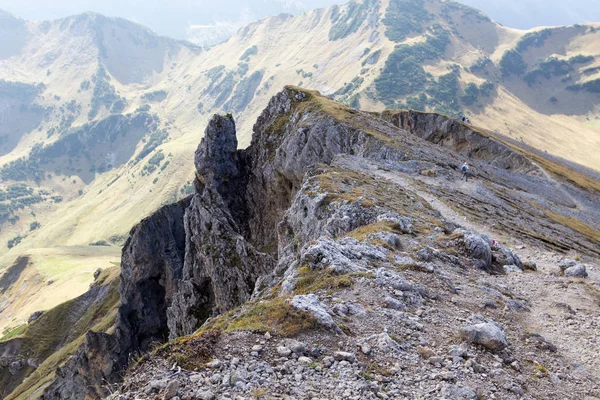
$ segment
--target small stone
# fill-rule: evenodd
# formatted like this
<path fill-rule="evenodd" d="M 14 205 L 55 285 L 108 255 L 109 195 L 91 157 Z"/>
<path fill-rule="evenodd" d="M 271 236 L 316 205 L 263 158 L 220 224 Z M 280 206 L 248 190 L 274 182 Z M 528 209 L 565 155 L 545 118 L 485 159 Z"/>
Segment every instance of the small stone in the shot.
<path fill-rule="evenodd" d="M 319 357 L 327 352 L 327 348 L 323 346 L 317 346 L 312 349 L 310 353 L 312 357 Z"/>
<path fill-rule="evenodd" d="M 323 363 L 326 368 L 329 368 L 334 364 L 335 360 L 333 357 L 329 356 L 325 357 L 324 356 Z"/>
<path fill-rule="evenodd" d="M 332 309 L 333 312 L 338 315 L 343 316 L 347 315 L 349 312 L 349 308 L 347 305 L 343 304 L 336 304 Z"/>
<path fill-rule="evenodd" d="M 577 264 L 577 261 L 575 260 L 569 259 L 565 259 L 558 264 L 558 266 L 563 273 L 566 269 L 573 267 Z"/>
<path fill-rule="evenodd" d="M 356 359 L 356 357 L 354 353 L 339 351 L 338 351 L 334 353 L 334 359 L 337 361 L 347 361 L 350 363 L 354 363 Z"/>
<path fill-rule="evenodd" d="M 305 356 L 302 356 L 298 358 L 298 362 L 301 364 L 310 364 L 314 361 L 310 358 Z"/>
<path fill-rule="evenodd" d="M 362 353 L 366 355 L 369 355 L 371 352 L 372 351 L 371 346 L 365 343 L 360 346 L 360 348 Z"/>
<path fill-rule="evenodd" d="M 456 374 L 452 372 L 448 371 L 443 371 L 440 375 L 440 376 L 443 380 L 450 381 L 455 380 L 456 378 Z"/>
<path fill-rule="evenodd" d="M 306 344 L 296 340 L 292 339 L 286 339 L 284 342 L 285 347 L 286 347 L 296 354 L 301 355 L 305 354 L 307 352 L 307 348 Z"/>
<path fill-rule="evenodd" d="M 524 261 L 523 264 L 524 270 L 529 271 L 537 271 L 537 265 L 535 262 L 531 261 Z"/>
<path fill-rule="evenodd" d="M 201 391 L 196 393 L 196 397 L 200 400 L 214 400 L 216 399 L 216 395 L 213 392 L 209 391 Z"/>
<path fill-rule="evenodd" d="M 271 334 L 268 332 L 266 332 L 264 336 L 266 340 L 272 339 L 271 338 Z"/>
<path fill-rule="evenodd" d="M 263 351 L 263 347 L 260 345 L 255 345 L 252 347 L 252 351 L 254 352 L 261 353 Z"/>
<path fill-rule="evenodd" d="M 207 367 L 213 369 L 219 368 L 222 364 L 222 363 L 219 359 L 215 359 L 206 364 Z"/>
<path fill-rule="evenodd" d="M 448 353 L 454 357 L 467 358 L 468 354 L 467 349 L 468 348 L 464 345 L 459 346 L 453 345 L 449 347 L 449 349 Z"/>
<path fill-rule="evenodd" d="M 175 397 L 176 396 L 180 386 L 180 382 L 177 380 L 173 380 L 168 383 L 165 392 L 163 396 L 163 400 L 169 400 Z"/>
<path fill-rule="evenodd" d="M 292 352 L 293 351 L 284 346 L 278 346 L 277 348 L 277 352 L 280 356 L 284 357 L 288 357 Z"/>
<path fill-rule="evenodd" d="M 442 365 L 444 359 L 445 358 L 437 356 L 433 356 L 428 359 L 428 362 L 433 365 Z"/>
<path fill-rule="evenodd" d="M 520 371 L 521 370 L 520 363 L 517 361 L 515 361 L 510 364 L 512 368 L 516 371 Z"/>
<path fill-rule="evenodd" d="M 223 376 L 222 375 L 217 373 L 217 374 L 212 375 L 211 379 L 210 377 L 210 382 L 213 384 L 217 384 L 221 382 L 223 380 Z"/>
<path fill-rule="evenodd" d="M 405 304 L 402 302 L 398 300 L 391 297 L 386 297 L 384 300 L 384 306 L 395 310 L 402 310 L 407 308 Z"/>
<path fill-rule="evenodd" d="M 482 305 L 482 308 L 496 309 L 497 307 L 497 306 L 496 302 L 492 299 L 485 299 Z"/>

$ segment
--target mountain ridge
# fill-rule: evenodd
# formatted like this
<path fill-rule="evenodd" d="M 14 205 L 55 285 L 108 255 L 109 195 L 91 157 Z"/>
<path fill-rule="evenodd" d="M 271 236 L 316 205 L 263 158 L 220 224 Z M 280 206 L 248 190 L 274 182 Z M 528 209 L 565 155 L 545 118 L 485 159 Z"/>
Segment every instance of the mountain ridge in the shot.
<path fill-rule="evenodd" d="M 116 391 L 142 397 L 171 392 L 152 376 L 164 376 L 162 361 L 182 367 L 181 373 L 166 372 L 168 379 L 182 382 L 173 393 L 195 391 L 186 379 L 194 373 L 204 373 L 211 356 L 221 360 L 224 353 L 193 347 L 206 335 L 223 335 L 246 351 L 248 342 L 268 331 L 275 342 L 287 347 L 284 337 L 299 337 L 310 346 L 327 343 L 318 353 L 310 353 L 311 362 L 321 365 L 338 340 L 349 351 L 381 332 L 383 321 L 394 321 L 385 343 L 392 349 L 415 355 L 424 339 L 399 338 L 397 328 L 435 336 L 437 319 L 417 318 L 430 329 L 398 323 L 421 308 L 430 310 L 459 302 L 468 313 L 481 312 L 487 317 L 473 316 L 468 321 L 495 324 L 511 338 L 468 349 L 484 368 L 491 368 L 494 358 L 486 352 L 495 350 L 508 365 L 518 360 L 520 369 L 508 368 L 506 377 L 522 392 L 557 390 L 548 379 L 517 380 L 516 375 L 534 376 L 536 368 L 525 368 L 536 342 L 527 340 L 529 310 L 539 306 L 521 290 L 511 288 L 526 278 L 533 286 L 558 279 L 571 290 L 593 290 L 600 254 L 595 246 L 600 222 L 597 179 L 594 187 L 575 184 L 576 171 L 563 170 L 564 176 L 539 166 L 525 149 L 513 148 L 464 123 L 436 114 L 403 111 L 378 114 L 358 111 L 299 87 L 287 87 L 272 99 L 255 124 L 252 144 L 245 150 L 237 150 L 235 123 L 230 115 L 213 117 L 196 152 L 194 194 L 177 203 L 165 206 L 133 228 L 123 248 L 117 318 L 110 332 L 89 332 L 76 354 L 59 369 L 53 382 L 36 392 L 43 398 L 100 398 Z M 577 356 L 569 346 L 558 353 L 548 352 L 538 362 L 564 374 L 562 381 L 574 395 L 599 390 L 593 379 L 574 376 L 566 360 Z M 571 253 L 585 260 L 590 281 L 551 277 L 551 264 Z M 127 376 L 124 386 L 118 385 L 131 353 L 150 351 L 154 341 L 164 342 L 172 340 L 132 365 L 142 372 Z M 243 393 L 253 389 L 211 379 L 210 374 L 200 385 L 218 393 Z M 492 289 L 503 293 L 497 298 L 511 308 L 508 314 L 479 306 Z M 469 154 L 473 172 L 471 182 L 459 180 L 459 167 Z M 35 379 L 23 382 L 9 398 L 18 398 L 39 385 Z M 473 386 L 473 373 L 457 371 L 451 381 Z M 331 295 L 346 299 L 357 311 L 340 311 Z M 390 383 L 404 380 L 387 360 L 376 358 L 390 369 Z M 542 254 L 553 255 L 542 271 L 525 273 L 526 268 L 535 271 Z M 335 361 L 349 360 L 358 375 L 367 368 L 345 355 Z M 585 364 L 592 376 L 600 365 L 587 358 Z M 598 318 L 597 312 L 586 308 L 581 318 Z M 462 344 L 448 334 L 443 346 Z M 423 355 L 422 368 L 435 368 Z M 525 248 L 531 248 L 526 261 L 519 259 Z M 444 311 L 455 317 L 463 313 L 451 308 Z M 387 315 L 389 309 L 403 310 L 401 315 Z M 512 386 L 505 386 L 502 393 L 516 393 Z M 361 315 L 371 322 L 361 325 Z M 381 357 L 377 350 L 370 357 Z"/>
<path fill-rule="evenodd" d="M 50 246 L 72 246 L 75 257 L 81 246 L 100 243 L 117 250 L 132 226 L 159 207 L 185 196 L 193 186 L 192 152 L 199 140 L 199 126 L 205 126 L 213 113 L 235 112 L 239 147 L 249 145 L 251 128 L 273 95 L 290 82 L 317 89 L 347 104 L 371 111 L 382 111 L 386 104 L 458 113 L 465 109 L 474 123 L 519 141 L 520 137 L 541 150 L 548 150 L 597 168 L 595 154 L 598 148 L 597 95 L 583 86 L 573 91 L 566 87 L 596 81 L 599 56 L 595 50 L 596 25 L 555 29 L 548 35 L 543 29 L 526 32 L 499 27 L 476 12 L 448 2 L 396 2 L 396 20 L 408 18 L 416 29 L 406 33 L 382 22 L 391 2 L 367 2 L 379 10 L 379 18 L 357 3 L 313 11 L 294 18 L 272 17 L 248 26 L 227 42 L 204 51 L 150 35 L 142 28 L 140 39 L 117 24 L 103 26 L 100 46 L 97 33 L 83 30 L 79 37 L 57 24 L 38 24 L 48 29 L 44 36 L 24 42 L 28 52 L 0 60 L 0 79 L 44 86 L 43 90 L 27 102 L 9 103 L 2 118 L 11 118 L 23 109 L 36 126 L 11 140 L 17 143 L 10 153 L 0 157 L 3 172 L 10 171 L 9 163 L 20 160 L 30 165 L 41 164 L 36 150 L 46 154 L 62 143 L 69 143 L 75 154 L 61 153 L 42 162 L 44 179 L 13 179 L 3 174 L 2 216 L 7 216 L 0 229 L 0 244 L 12 244 L 0 261 L 7 268 L 17 256 L 35 251 L 41 258 Z M 95 126 L 126 126 L 136 119 L 153 122 L 122 130 L 110 128 L 117 140 L 109 147 L 91 145 Z M 45 282 L 56 279 L 56 284 L 68 284 L 66 276 L 53 272 L 28 289 L 31 307 L 48 308 L 37 294 L 54 290 Z M 25 322 L 31 313 L 16 308 L 17 290 L 2 295 L 8 300 L 1 323 L 15 327 Z M 504 78 L 500 62 L 507 50 L 515 50 L 524 37 L 533 43 L 521 50 L 522 64 L 516 56 L 517 73 Z M 394 69 L 394 58 L 408 53 L 419 60 L 406 68 Z M 116 157 L 115 149 L 128 149 L 129 160 Z M 392 96 L 377 90 L 376 81 L 391 89 Z M 577 55 L 594 58 L 582 63 L 568 61 Z M 546 88 L 556 84 L 561 93 L 548 93 Z M 401 75 L 415 66 L 415 78 Z M 412 92 L 406 94 L 406 80 L 415 84 Z M 385 36 L 390 28 L 398 42 Z M 390 73 L 398 82 L 382 80 Z M 104 254 L 98 264 L 109 267 Z M 83 294 L 81 285 L 71 296 Z M 93 280 L 91 272 L 86 272 L 89 283 Z M 102 58 L 103 45 L 109 57 Z M 550 102 L 551 95 L 556 96 L 557 104 Z M 355 15 L 361 23 L 353 25 Z"/>

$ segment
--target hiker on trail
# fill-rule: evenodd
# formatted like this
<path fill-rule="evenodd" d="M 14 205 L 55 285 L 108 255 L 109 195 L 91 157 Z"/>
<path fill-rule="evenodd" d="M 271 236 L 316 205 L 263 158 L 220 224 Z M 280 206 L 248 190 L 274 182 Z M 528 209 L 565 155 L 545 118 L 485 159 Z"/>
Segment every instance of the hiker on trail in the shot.
<path fill-rule="evenodd" d="M 467 180 L 468 182 L 469 170 L 469 166 L 466 161 L 461 167 L 462 176 L 461 177 L 461 181 L 464 176 L 466 182 Z"/>

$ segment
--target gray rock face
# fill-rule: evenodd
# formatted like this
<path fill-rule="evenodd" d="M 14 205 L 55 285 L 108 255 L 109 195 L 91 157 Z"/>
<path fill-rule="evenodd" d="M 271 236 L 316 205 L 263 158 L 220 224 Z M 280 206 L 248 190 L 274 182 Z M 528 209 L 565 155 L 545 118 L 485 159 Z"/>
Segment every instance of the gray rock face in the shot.
<path fill-rule="evenodd" d="M 492 320 L 486 319 L 476 316 L 470 320 L 477 323 L 464 327 L 460 332 L 461 336 L 468 342 L 480 345 L 490 350 L 495 351 L 501 350 L 508 346 L 508 342 L 505 335 L 503 328 L 498 324 Z"/>
<path fill-rule="evenodd" d="M 385 290 L 390 294 L 380 298 L 390 309 L 385 309 L 387 315 L 403 315 L 400 309 L 425 305 L 428 292 L 419 284 L 407 280 L 400 273 L 380 266 L 391 263 L 419 265 L 420 271 L 435 272 L 432 266 L 413 263 L 412 257 L 402 258 L 390 257 L 391 249 L 412 248 L 411 238 L 419 234 L 419 215 L 409 217 L 377 208 L 376 202 L 366 202 L 351 196 L 333 200 L 318 188 L 318 170 L 327 169 L 320 164 L 335 164 L 343 157 L 356 157 L 417 172 L 421 165 L 450 161 L 432 148 L 406 145 L 396 146 L 401 139 L 391 144 L 327 113 L 311 112 L 304 105 L 312 94 L 288 88 L 273 98 L 256 123 L 251 146 L 245 150 L 237 150 L 235 124 L 231 118 L 216 116 L 209 123 L 195 156 L 197 176 L 194 195 L 176 204 L 163 207 L 132 230 L 123 250 L 121 301 L 114 335 L 90 334 L 88 342 L 58 374 L 47 398 L 69 398 L 100 397 L 93 388 L 119 379 L 118 371 L 125 365 L 131 353 L 147 350 L 152 342 L 192 333 L 209 317 L 234 308 L 283 276 L 282 293 L 294 289 L 294 273 L 301 266 L 344 273 L 369 271 L 373 273 L 372 287 Z M 466 340 L 494 350 L 505 348 L 508 343 L 501 327 L 488 319 L 473 322 L 461 332 Z M 463 238 L 467 255 L 480 269 L 491 270 L 493 258 L 489 240 L 467 232 Z M 325 327 L 339 331 L 329 309 L 313 294 L 292 297 L 291 306 L 310 312 Z M 365 354 L 395 352 L 403 347 L 385 333 L 373 336 L 361 351 Z M 225 374 L 220 366 L 215 366 L 209 381 L 215 385 L 242 386 L 249 382 L 243 373 Z M 373 233 L 366 241 L 342 235 L 375 221 L 394 226 L 394 232 Z M 419 252 L 419 259 L 433 264 L 434 259 L 461 265 L 458 257 L 430 248 Z M 527 171 L 531 166 L 503 148 L 498 166 Z M 336 354 L 337 361 L 326 357 L 323 363 L 328 368 L 346 368 L 357 359 L 353 353 Z M 290 342 L 275 349 L 282 358 L 308 355 Z M 501 252 L 495 260 L 518 266 L 521 261 L 511 252 Z M 363 122 L 373 128 L 395 129 L 379 118 L 368 119 L 365 113 Z M 345 316 L 366 312 L 345 303 L 334 311 Z M 426 120 L 426 138 L 435 142 L 435 131 Z M 405 156 L 412 150 L 417 154 L 413 160 Z M 252 350 L 257 358 L 262 352 L 259 347 Z M 385 246 L 373 245 L 369 240 L 383 242 Z M 422 140 L 407 134 L 403 139 Z M 214 398 L 211 392 L 197 397 Z M 455 131 L 452 125 L 446 133 Z"/>
<path fill-rule="evenodd" d="M 232 118 L 215 115 L 210 121 L 205 131 L 205 135 L 196 151 L 194 160 L 198 175 L 198 180 L 205 186 L 216 188 L 220 188 L 224 185 L 231 179 L 236 179 L 241 173 L 240 168 L 240 164 L 238 160 L 236 131 L 235 124 Z"/>
<path fill-rule="evenodd" d="M 167 309 L 177 291 L 178 283 L 182 276 L 185 250 L 185 233 L 183 221 L 184 213 L 190 202 L 189 198 L 172 205 L 165 206 L 133 228 L 124 246 L 121 265 L 121 284 L 120 291 L 121 301 L 118 317 L 119 336 L 124 349 L 147 349 L 153 341 L 164 341 L 169 335 L 167 321 Z"/>
<path fill-rule="evenodd" d="M 248 190 L 248 176 L 244 152 L 238 152 L 235 125 L 231 118 L 214 116 L 206 129 L 205 134 L 196 152 L 195 160 L 197 171 L 196 191 L 184 215 L 185 241 L 185 257 L 179 290 L 168 310 L 168 324 L 171 337 L 192 333 L 210 315 L 227 310 L 249 299 L 259 276 L 273 270 L 275 263 L 270 255 L 261 252 L 246 238 L 252 235 L 248 221 L 251 214 L 246 196 Z"/>
<path fill-rule="evenodd" d="M 391 123 L 429 141 L 481 160 L 487 161 L 496 167 L 524 172 L 539 172 L 539 168 L 524 156 L 514 151 L 510 147 L 481 134 L 468 125 L 441 115 L 435 115 L 412 111 L 404 111 L 402 112 L 384 112 L 382 116 Z"/>
<path fill-rule="evenodd" d="M 29 317 L 27 322 L 30 323 L 37 320 L 42 315 L 44 311 L 37 311 L 33 313 L 29 316 Z"/>
<path fill-rule="evenodd" d="M 350 126 L 337 124 L 333 119 L 316 118 L 308 125 L 298 123 L 300 114 L 294 112 L 294 106 L 308 100 L 308 93 L 287 89 L 273 98 L 255 124 L 252 144 L 248 150 L 237 150 L 235 124 L 230 117 L 213 116 L 195 155 L 197 174 L 194 196 L 173 205 L 165 206 L 133 228 L 123 250 L 121 281 L 121 300 L 114 337 L 117 343 L 107 351 L 116 361 L 115 366 L 125 366 L 128 353 L 147 349 L 152 342 L 192 333 L 207 317 L 230 309 L 249 299 L 255 289 L 259 277 L 275 270 L 278 241 L 277 226 L 302 186 L 306 172 L 319 163 L 330 163 L 337 154 L 358 151 L 368 137 Z M 346 216 L 362 214 L 357 205 L 343 205 L 347 210 L 332 216 L 322 229 L 340 233 L 354 228 L 356 222 Z M 88 368 L 83 356 L 68 362 L 69 368 L 80 371 L 89 386 L 100 383 L 93 369 Z M 295 129 L 295 132 L 274 132 L 278 118 L 287 118 L 283 129 Z M 102 378 L 110 382 L 120 379 L 116 376 Z M 331 320 L 324 323 L 335 327 Z M 67 379 L 59 375 L 57 381 Z M 80 388 L 82 394 L 88 389 Z"/>
<path fill-rule="evenodd" d="M 43 391 L 42 399 L 69 399 L 102 398 L 110 394 L 104 385 L 98 383 L 115 381 L 121 370 L 124 360 L 128 356 L 120 351 L 120 344 L 114 336 L 103 333 L 90 332 L 86 334 L 85 342 L 76 353 L 64 367 L 59 367 L 56 371 L 56 377 L 52 384 Z"/>

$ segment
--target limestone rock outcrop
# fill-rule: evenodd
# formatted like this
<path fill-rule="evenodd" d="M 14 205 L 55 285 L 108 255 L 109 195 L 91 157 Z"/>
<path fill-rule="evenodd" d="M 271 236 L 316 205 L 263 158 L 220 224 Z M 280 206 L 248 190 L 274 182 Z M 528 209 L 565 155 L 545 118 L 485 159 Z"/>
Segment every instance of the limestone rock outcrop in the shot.
<path fill-rule="evenodd" d="M 89 333 L 85 344 L 58 374 L 54 383 L 46 390 L 45 399 L 100 397 L 100 381 L 117 382 L 131 355 L 147 351 L 152 343 L 194 333 L 206 320 L 249 302 L 263 301 L 266 294 L 293 298 L 281 303 L 310 314 L 331 332 L 344 331 L 335 322 L 336 315 L 352 314 L 343 306 L 327 308 L 309 288 L 352 285 L 352 279 L 344 276 L 353 273 L 356 279 L 373 279 L 370 288 L 390 291 L 393 295 L 381 297 L 384 312 L 399 313 L 410 307 L 422 307 L 435 296 L 426 285 L 408 280 L 403 271 L 420 271 L 437 277 L 440 263 L 461 269 L 476 267 L 487 273 L 498 272 L 503 265 L 523 266 L 518 256 L 484 236 L 460 229 L 459 225 L 449 221 L 425 199 L 435 197 L 454 207 L 470 205 L 472 213 L 506 215 L 504 223 L 525 240 L 536 240 L 542 245 L 555 244 L 544 238 L 569 228 L 558 224 L 538 222 L 541 211 L 521 198 L 521 190 L 531 199 L 551 191 L 557 205 L 565 194 L 556 190 L 553 182 L 540 179 L 537 166 L 516 151 L 461 124 L 440 116 L 405 113 L 369 114 L 345 107 L 309 91 L 289 87 L 273 97 L 255 124 L 251 146 L 239 151 L 234 120 L 229 116 L 213 116 L 195 155 L 195 194 L 177 203 L 163 207 L 134 227 L 123 249 L 119 313 L 113 335 Z M 448 189 L 457 179 L 456 169 L 468 155 L 474 158 L 481 172 L 478 179 L 485 183 L 466 193 Z M 465 331 L 466 339 L 498 350 L 508 345 L 503 331 L 495 325 L 483 320 L 484 333 Z M 434 169 L 441 184 L 427 186 L 415 181 L 409 189 L 407 181 Z M 570 230 L 569 243 L 593 253 L 589 239 Z M 459 293 L 452 281 L 440 275 L 442 286 Z M 527 236 L 522 224 L 540 232 L 537 237 Z M 305 293 L 296 292 L 302 273 Z M 523 204 L 523 210 L 513 211 L 514 204 Z"/>

